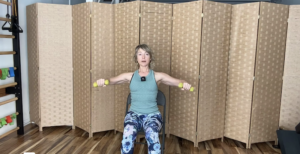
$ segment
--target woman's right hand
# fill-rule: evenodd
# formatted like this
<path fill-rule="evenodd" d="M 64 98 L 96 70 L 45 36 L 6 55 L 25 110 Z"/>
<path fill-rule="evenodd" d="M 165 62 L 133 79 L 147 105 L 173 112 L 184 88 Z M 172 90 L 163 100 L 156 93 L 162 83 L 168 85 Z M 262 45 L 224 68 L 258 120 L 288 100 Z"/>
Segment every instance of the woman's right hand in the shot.
<path fill-rule="evenodd" d="M 105 83 L 105 79 L 98 79 L 96 82 L 99 87 L 106 87 Z"/>

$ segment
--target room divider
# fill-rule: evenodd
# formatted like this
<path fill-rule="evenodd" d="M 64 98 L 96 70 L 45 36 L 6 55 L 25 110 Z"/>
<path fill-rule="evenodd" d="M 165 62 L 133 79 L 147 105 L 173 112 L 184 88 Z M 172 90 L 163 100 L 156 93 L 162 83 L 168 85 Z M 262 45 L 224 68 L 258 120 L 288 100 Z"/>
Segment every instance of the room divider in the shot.
<path fill-rule="evenodd" d="M 194 92 L 183 91 L 176 87 L 160 85 L 159 89 L 164 93 L 167 99 L 167 108 L 166 135 L 171 134 L 194 142 L 194 146 L 198 146 L 198 142 L 219 138 L 228 137 L 246 143 L 249 149 L 252 143 L 276 140 L 276 129 L 278 129 L 281 97 L 283 69 L 284 65 L 287 24 L 289 10 L 298 9 L 289 6 L 263 2 L 233 5 L 208 1 L 197 1 L 175 4 L 170 4 L 142 1 L 136 1 L 118 4 L 85 3 L 72 6 L 62 5 L 42 4 L 38 3 L 27 7 L 29 54 L 30 86 L 31 120 L 41 126 L 73 125 L 87 131 L 91 137 L 93 133 L 108 130 L 123 131 L 123 124 L 127 97 L 129 93 L 129 83 L 121 85 L 93 88 L 92 83 L 100 78 L 109 78 L 125 72 L 132 72 L 138 68 L 133 58 L 135 46 L 144 43 L 151 47 L 156 58 L 154 71 L 163 72 L 191 83 L 195 88 Z M 298 24 L 299 20 L 294 19 L 289 21 L 294 25 Z M 288 70 L 291 66 L 286 65 L 285 70 Z"/>

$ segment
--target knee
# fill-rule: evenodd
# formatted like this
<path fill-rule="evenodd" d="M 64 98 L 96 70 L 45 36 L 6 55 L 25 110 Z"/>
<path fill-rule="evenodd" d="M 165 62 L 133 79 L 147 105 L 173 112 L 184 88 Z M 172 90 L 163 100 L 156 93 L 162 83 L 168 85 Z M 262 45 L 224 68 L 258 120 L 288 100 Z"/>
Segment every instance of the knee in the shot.
<path fill-rule="evenodd" d="M 132 125 L 127 124 L 124 128 L 123 134 L 123 138 L 121 143 L 122 145 L 122 153 L 131 153 L 131 152 L 133 149 L 134 145 L 134 141 L 136 137 L 137 133 L 136 128 Z"/>
<path fill-rule="evenodd" d="M 128 124 L 126 125 L 125 125 L 123 133 L 123 136 L 136 135 L 137 134 L 137 130 L 135 126 L 133 125 Z"/>
<path fill-rule="evenodd" d="M 145 136 L 147 140 L 150 144 L 153 143 L 159 143 L 159 133 L 154 129 L 150 127 L 148 127 L 145 132 Z"/>
<path fill-rule="evenodd" d="M 124 144 L 129 145 L 129 142 L 133 142 L 135 140 L 137 133 L 137 132 L 136 128 L 132 125 L 127 124 L 124 128 L 123 134 L 122 145 Z"/>

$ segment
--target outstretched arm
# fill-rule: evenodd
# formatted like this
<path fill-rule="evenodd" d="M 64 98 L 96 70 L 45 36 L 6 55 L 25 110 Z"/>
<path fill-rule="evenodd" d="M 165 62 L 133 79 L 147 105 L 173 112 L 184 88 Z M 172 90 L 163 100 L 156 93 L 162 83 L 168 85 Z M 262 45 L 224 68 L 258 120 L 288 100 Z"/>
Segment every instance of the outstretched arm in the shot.
<path fill-rule="evenodd" d="M 114 85 L 119 84 L 131 82 L 130 81 L 133 74 L 132 72 L 129 73 L 124 73 L 119 75 L 115 77 L 113 77 L 109 79 L 109 83 L 110 85 Z M 98 79 L 97 81 L 97 85 L 100 86 L 101 86 L 105 87 L 105 83 L 104 85 L 105 79 Z"/>
<path fill-rule="evenodd" d="M 182 90 L 189 90 L 191 87 L 191 85 L 184 80 L 173 78 L 175 77 L 172 77 L 169 75 L 165 73 L 159 72 L 155 72 L 155 77 L 157 82 L 161 82 L 162 83 L 170 86 L 174 86 L 178 87 L 179 83 L 183 83 L 183 87 Z"/>

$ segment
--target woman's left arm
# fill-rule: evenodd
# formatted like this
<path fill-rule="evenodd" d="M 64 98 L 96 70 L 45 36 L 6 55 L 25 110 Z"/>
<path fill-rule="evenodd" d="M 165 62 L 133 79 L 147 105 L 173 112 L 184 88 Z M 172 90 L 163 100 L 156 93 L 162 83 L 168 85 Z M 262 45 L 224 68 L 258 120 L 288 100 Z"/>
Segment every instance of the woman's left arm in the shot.
<path fill-rule="evenodd" d="M 183 83 L 183 87 L 182 90 L 189 90 L 191 87 L 191 85 L 184 80 L 174 78 L 167 74 L 162 72 L 155 72 L 155 78 L 157 82 L 161 82 L 162 83 L 170 86 L 174 86 L 178 87 L 179 83 Z"/>

